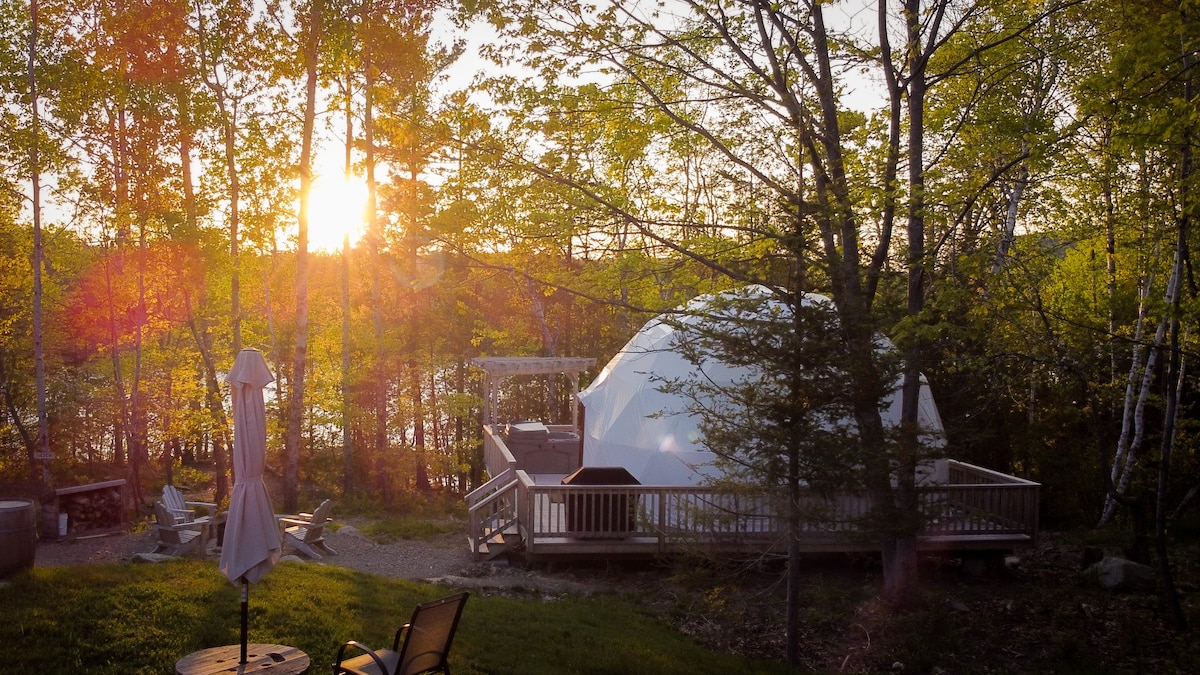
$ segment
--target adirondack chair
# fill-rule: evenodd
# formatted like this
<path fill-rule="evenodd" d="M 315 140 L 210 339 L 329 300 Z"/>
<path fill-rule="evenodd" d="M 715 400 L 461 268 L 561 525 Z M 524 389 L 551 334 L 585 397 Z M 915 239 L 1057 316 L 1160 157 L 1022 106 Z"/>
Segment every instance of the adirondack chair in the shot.
<path fill-rule="evenodd" d="M 213 521 L 216 517 L 216 503 L 193 501 L 186 501 L 181 491 L 174 486 L 169 484 L 163 486 L 162 498 L 161 502 L 173 516 L 176 523 L 187 523 L 194 522 L 197 518 L 194 508 L 203 508 L 208 514 L 201 517 Z"/>
<path fill-rule="evenodd" d="M 409 621 L 396 632 L 392 648 L 375 651 L 355 641 L 346 642 L 339 649 L 333 669 L 334 675 L 412 675 L 437 672 L 449 674 L 448 654 L 469 593 L 462 593 L 418 605 Z M 347 650 L 359 650 L 365 653 L 348 660 L 344 660 Z"/>
<path fill-rule="evenodd" d="M 154 553 L 164 553 L 174 556 L 197 554 L 202 557 L 206 554 L 205 547 L 208 539 L 210 520 L 206 517 L 186 523 L 178 523 L 174 514 L 161 502 L 155 502 L 155 523 L 153 527 L 156 534 L 156 547 Z"/>
<path fill-rule="evenodd" d="M 290 545 L 298 551 L 314 560 L 321 560 L 322 556 L 317 549 L 333 555 L 338 554 L 325 543 L 323 533 L 325 526 L 331 522 L 332 501 L 327 499 L 320 504 L 312 513 L 304 513 L 279 518 L 281 537 L 284 546 Z"/>

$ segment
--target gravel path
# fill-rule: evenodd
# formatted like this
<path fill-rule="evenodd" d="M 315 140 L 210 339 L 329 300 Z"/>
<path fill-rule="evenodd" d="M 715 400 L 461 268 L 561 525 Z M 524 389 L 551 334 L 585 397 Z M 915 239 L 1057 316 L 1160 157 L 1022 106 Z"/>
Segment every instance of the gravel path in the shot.
<path fill-rule="evenodd" d="M 436 577 L 468 574 L 477 564 L 471 561 L 464 534 L 446 534 L 430 540 L 401 540 L 385 544 L 377 544 L 370 541 L 353 526 L 343 526 L 335 532 L 326 531 L 326 542 L 339 555 L 324 556 L 317 564 L 328 564 L 384 576 L 419 580 Z M 155 547 L 153 531 L 87 537 L 62 541 L 40 541 L 35 558 L 35 566 L 42 567 L 132 561 L 137 554 L 153 552 Z M 286 560 L 298 555 L 289 546 L 284 552 Z M 209 558 L 216 559 L 216 553 L 211 551 Z"/>
<path fill-rule="evenodd" d="M 626 582 L 600 575 L 533 571 L 498 563 L 479 563 L 472 561 L 464 533 L 450 533 L 426 540 L 400 540 L 383 544 L 372 543 L 352 525 L 344 525 L 333 532 L 326 531 L 326 543 L 338 554 L 325 556 L 321 561 L 311 561 L 297 554 L 293 549 L 285 546 L 284 559 L 343 567 L 381 576 L 421 581 L 455 587 L 547 596 L 566 594 L 588 595 L 604 590 L 612 590 Z M 138 554 L 151 553 L 155 547 L 153 531 L 96 536 L 60 541 L 40 541 L 34 563 L 36 567 L 64 566 L 133 561 Z M 215 562 L 218 554 L 210 551 L 209 558 Z"/>

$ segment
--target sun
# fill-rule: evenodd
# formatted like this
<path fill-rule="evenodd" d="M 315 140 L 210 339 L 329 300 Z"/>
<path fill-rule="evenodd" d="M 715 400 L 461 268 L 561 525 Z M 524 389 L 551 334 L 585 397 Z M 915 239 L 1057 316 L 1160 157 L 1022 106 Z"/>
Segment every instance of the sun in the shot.
<path fill-rule="evenodd" d="M 362 178 L 334 175 L 320 175 L 313 184 L 309 200 L 309 218 L 308 247 L 310 251 L 335 252 L 340 251 L 348 234 L 351 246 L 361 238 L 364 228 L 364 212 L 367 199 L 367 188 Z"/>

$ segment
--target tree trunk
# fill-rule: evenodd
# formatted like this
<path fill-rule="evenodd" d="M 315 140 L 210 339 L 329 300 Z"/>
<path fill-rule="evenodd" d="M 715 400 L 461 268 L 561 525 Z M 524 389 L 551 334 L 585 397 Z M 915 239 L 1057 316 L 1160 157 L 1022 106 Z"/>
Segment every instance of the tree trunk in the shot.
<path fill-rule="evenodd" d="M 792 448 L 788 456 L 788 479 L 787 484 L 789 505 L 787 534 L 786 611 L 785 627 L 786 633 L 785 658 L 789 666 L 796 667 L 800 665 L 801 647 L 801 589 L 804 576 L 801 569 L 802 557 L 800 546 L 800 538 L 802 534 L 802 517 L 800 501 L 802 490 L 799 468 L 800 458 L 799 448 Z"/>
<path fill-rule="evenodd" d="M 216 373 L 216 369 L 211 346 L 211 336 L 206 328 L 202 335 L 194 335 L 204 363 L 205 394 L 211 427 L 212 456 L 214 469 L 214 501 L 221 504 L 230 495 L 227 457 L 231 457 L 232 445 L 229 433 L 229 422 L 222 402 L 223 398 L 220 385 Z"/>
<path fill-rule="evenodd" d="M 1118 502 L 1114 495 L 1126 494 L 1136 460 L 1141 449 L 1145 426 L 1144 421 L 1145 409 L 1150 397 L 1158 355 L 1164 342 L 1168 323 L 1167 315 L 1161 318 L 1152 344 L 1144 351 L 1140 339 L 1148 308 L 1152 276 L 1148 276 L 1143 287 L 1136 332 L 1133 342 L 1130 372 L 1127 379 L 1122 417 L 1122 426 L 1109 476 L 1109 489 L 1111 493 L 1106 499 L 1098 526 L 1106 525 L 1114 514 Z M 1176 280 L 1170 279 L 1167 286 L 1174 284 Z"/>
<path fill-rule="evenodd" d="M 222 395 L 216 372 L 216 365 L 212 350 L 212 336 L 206 324 L 203 330 L 199 329 L 194 307 L 189 289 L 184 289 L 184 298 L 189 329 L 202 360 L 201 372 L 205 383 L 205 400 L 209 415 L 209 426 L 213 442 L 214 474 L 214 501 L 219 504 L 223 503 L 229 495 L 229 483 L 226 468 L 226 461 L 230 447 L 228 432 L 228 422 L 222 402 Z M 179 104 L 181 121 L 180 152 L 186 218 L 190 228 L 198 227 L 198 213 L 191 169 L 191 150 L 192 144 L 190 100 L 185 92 L 179 95 Z M 167 483 L 172 483 L 173 460 L 177 452 L 182 461 L 187 459 L 177 437 L 173 437 L 170 446 L 172 450 L 168 459 Z M 234 320 L 236 326 L 237 306 L 235 289 Z M 236 225 L 232 225 L 233 237 L 236 241 Z M 236 224 L 236 215 L 232 218 Z M 236 279 L 233 288 L 237 288 Z M 236 262 L 234 274 L 236 278 Z"/>
<path fill-rule="evenodd" d="M 323 17 L 320 3 L 312 3 L 306 33 L 303 56 L 306 72 L 305 103 L 299 173 L 300 177 L 300 203 L 298 221 L 294 355 L 292 366 L 292 378 L 288 408 L 284 466 L 284 509 L 290 512 L 298 511 L 299 489 L 299 462 L 303 420 L 306 368 L 308 321 L 308 202 L 312 186 L 312 158 L 317 100 L 318 62 Z"/>
<path fill-rule="evenodd" d="M 1019 204 L 1025 189 L 1029 181 L 1029 171 L 1027 162 L 1021 162 L 1018 178 L 1009 195 L 1005 224 L 997 250 L 992 269 L 993 276 L 999 274 L 1005 262 L 1008 258 L 1011 246 L 1014 239 Z"/>
<path fill-rule="evenodd" d="M 144 351 L 145 331 L 144 318 L 135 327 L 134 363 L 130 395 L 130 413 L 127 429 L 130 434 L 128 445 L 129 459 L 130 489 L 125 493 L 135 505 L 143 503 L 141 483 L 141 471 L 148 459 L 148 423 L 141 389 Z M 139 216 L 137 279 L 138 303 L 137 312 L 139 317 L 149 317 L 146 295 L 146 274 L 145 263 L 148 254 L 147 243 L 147 206 L 140 199 L 136 205 Z M 139 182 L 145 182 L 145 176 L 138 174 Z"/>
<path fill-rule="evenodd" d="M 1168 306 L 1171 318 L 1169 333 L 1169 354 L 1164 425 L 1161 442 L 1156 506 L 1155 535 L 1158 565 L 1163 601 L 1167 609 L 1169 622 L 1176 630 L 1185 631 L 1188 626 L 1175 583 L 1170 562 L 1168 504 L 1170 471 L 1179 404 L 1185 388 L 1183 357 L 1181 350 L 1180 329 L 1184 260 L 1188 250 L 1188 238 L 1194 203 L 1191 188 L 1194 176 L 1190 127 L 1184 133 L 1180 161 L 1180 198 L 1181 206 L 1177 231 L 1175 266 L 1172 277 L 1175 285 L 1169 289 Z M 1184 100 L 1193 101 L 1195 77 L 1191 74 L 1197 61 L 1193 53 L 1185 51 L 1181 58 L 1185 64 Z"/>
<path fill-rule="evenodd" d="M 410 361 L 410 376 L 412 384 L 415 463 L 415 469 L 414 476 L 417 490 L 426 493 L 432 490 L 428 472 L 425 439 L 424 401 L 423 396 L 421 371 L 415 361 Z"/>
<path fill-rule="evenodd" d="M 7 358 L 7 351 L 0 345 L 0 386 L 3 390 L 5 408 L 9 415 L 10 421 L 16 429 L 26 449 L 26 454 L 31 467 L 35 470 L 35 481 L 38 463 L 36 439 L 30 433 L 23 421 L 21 414 L 16 405 L 12 391 L 14 385 L 8 376 L 8 370 L 5 362 Z"/>
<path fill-rule="evenodd" d="M 43 341 L 43 279 L 44 253 L 41 221 L 40 176 L 40 153 L 39 149 L 40 127 L 37 80 L 35 70 L 39 21 L 38 0 L 31 0 L 30 8 L 31 22 L 27 69 L 30 98 L 32 137 L 29 148 L 33 228 L 32 266 L 33 270 L 33 311 L 32 324 L 37 414 L 37 437 L 31 463 L 31 472 L 34 482 L 40 485 L 42 497 L 53 496 L 53 481 L 49 464 L 51 456 L 49 431 L 47 393 Z"/>
<path fill-rule="evenodd" d="M 216 102 L 223 143 L 225 168 L 229 190 L 229 246 L 231 266 L 230 279 L 230 301 L 231 351 L 235 358 L 242 348 L 240 297 L 240 176 L 237 165 L 236 154 L 238 119 L 238 98 L 230 95 L 221 74 L 220 57 L 208 54 L 205 50 L 209 37 L 205 16 L 197 3 L 196 23 L 199 37 L 200 59 L 206 70 L 202 79 Z M 196 211 L 191 208 L 188 212 L 190 221 Z M 185 160 L 184 167 L 187 173 L 189 162 Z M 190 190 L 190 184 L 185 184 L 185 190 Z"/>
<path fill-rule="evenodd" d="M 343 495 L 350 495 L 354 485 L 353 446 L 351 432 L 351 349 L 350 266 L 350 235 L 348 231 L 344 234 L 341 259 L 341 308 L 342 312 L 341 333 L 341 393 L 342 397 L 341 420 L 343 467 Z M 346 135 L 344 165 L 344 176 L 348 181 L 352 176 L 352 145 L 354 136 L 352 102 L 353 81 L 352 76 L 348 70 L 346 88 L 346 109 L 345 113 Z"/>
<path fill-rule="evenodd" d="M 224 98 L 219 95 L 218 100 L 224 140 L 226 170 L 229 182 L 229 245 L 231 265 L 230 278 L 230 295 L 231 351 L 235 358 L 242 348 L 240 297 L 240 178 L 236 161 L 236 103 L 234 113 L 229 113 L 226 109 Z"/>
<path fill-rule="evenodd" d="M 467 450 L 465 442 L 465 428 L 466 420 L 460 411 L 456 411 L 453 423 L 455 452 L 459 453 L 457 466 L 466 467 L 465 472 L 461 467 L 458 474 L 459 489 L 465 494 L 476 484 L 482 473 L 474 455 L 466 456 Z M 455 393 L 461 395 L 466 393 L 466 372 L 467 368 L 464 355 L 460 353 L 456 358 L 455 371 Z"/>
<path fill-rule="evenodd" d="M 1171 355 L 1168 376 L 1166 409 L 1164 413 L 1164 432 L 1161 440 L 1157 491 L 1155 509 L 1155 535 L 1156 553 L 1162 598 L 1167 611 L 1168 623 L 1178 631 L 1187 631 L 1188 625 L 1174 579 L 1170 558 L 1169 506 L 1168 501 L 1170 471 L 1179 399 L 1185 385 L 1179 337 L 1179 322 L 1176 317 L 1172 320 L 1171 335 Z"/>
<path fill-rule="evenodd" d="M 373 325 L 375 341 L 374 356 L 374 435 L 372 447 L 377 488 L 385 504 L 389 503 L 390 497 L 386 466 L 386 456 L 388 449 L 388 383 L 384 337 L 383 304 L 382 298 L 384 233 L 377 211 L 376 154 L 374 143 L 374 92 L 375 80 L 373 60 L 369 45 L 364 45 L 364 118 L 365 164 L 367 191 L 366 222 L 372 281 L 371 293 Z"/>
<path fill-rule="evenodd" d="M 1108 475 L 1109 491 L 1118 495 L 1125 495 L 1134 462 L 1140 450 L 1144 432 L 1144 409 L 1149 396 L 1158 353 L 1161 348 L 1166 325 L 1165 316 L 1160 322 L 1153 345 L 1148 349 L 1143 348 L 1145 331 L 1151 304 L 1150 298 L 1154 287 L 1154 267 L 1160 250 L 1156 244 L 1154 260 L 1148 261 L 1147 270 L 1139 285 L 1139 307 L 1132 340 L 1132 355 L 1129 373 L 1126 380 L 1123 406 L 1121 410 L 1121 429 L 1114 455 L 1113 463 Z M 1145 158 L 1139 163 L 1139 196 L 1144 205 L 1150 194 Z M 1114 515 L 1118 500 L 1111 493 L 1105 500 L 1098 526 L 1105 526 Z"/>

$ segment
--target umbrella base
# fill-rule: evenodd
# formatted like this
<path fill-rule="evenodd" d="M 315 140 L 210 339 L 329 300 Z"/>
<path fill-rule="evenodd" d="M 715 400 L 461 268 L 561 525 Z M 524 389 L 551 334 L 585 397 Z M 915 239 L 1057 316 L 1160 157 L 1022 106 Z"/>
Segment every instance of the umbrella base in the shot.
<path fill-rule="evenodd" d="M 215 675 L 219 673 L 234 673 L 243 674 L 269 672 L 273 675 L 303 675 L 310 667 L 310 659 L 308 655 L 296 648 L 283 645 L 254 643 L 247 645 L 247 664 L 239 665 L 241 648 L 240 643 L 201 650 L 184 657 L 176 663 L 176 675 Z"/>

